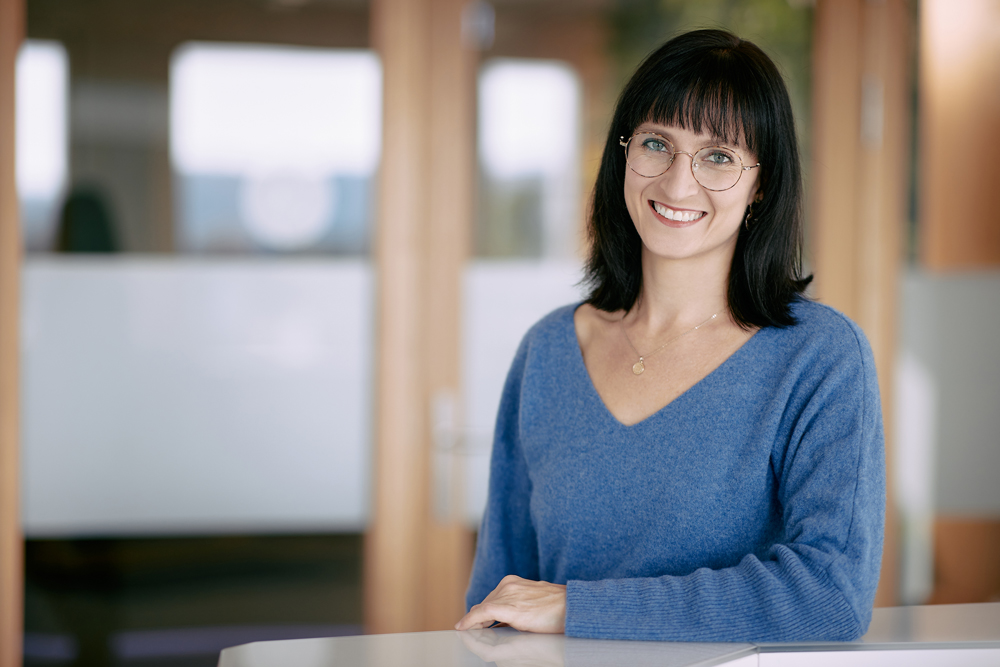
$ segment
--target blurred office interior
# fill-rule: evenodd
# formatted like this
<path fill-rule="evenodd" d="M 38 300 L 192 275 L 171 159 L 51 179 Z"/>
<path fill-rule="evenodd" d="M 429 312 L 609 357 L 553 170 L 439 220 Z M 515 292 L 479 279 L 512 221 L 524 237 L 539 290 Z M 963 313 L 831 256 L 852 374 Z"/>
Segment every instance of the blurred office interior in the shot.
<path fill-rule="evenodd" d="M 586 209 L 617 91 L 645 54 L 672 34 L 698 27 L 725 27 L 763 47 L 786 75 L 796 117 L 807 189 L 807 266 L 817 274 L 813 296 L 847 313 L 866 329 L 879 364 L 890 467 L 890 509 L 879 605 L 1000 600 L 1000 372 L 1000 209 L 989 201 L 1000 189 L 991 154 L 1000 148 L 1000 3 L 995 0 L 224 0 L 0 0 L 0 417 L 0 666 L 23 665 L 214 665 L 221 647 L 255 640 L 449 628 L 459 617 L 486 485 L 491 430 L 503 379 L 521 334 L 546 311 L 579 298 Z"/>

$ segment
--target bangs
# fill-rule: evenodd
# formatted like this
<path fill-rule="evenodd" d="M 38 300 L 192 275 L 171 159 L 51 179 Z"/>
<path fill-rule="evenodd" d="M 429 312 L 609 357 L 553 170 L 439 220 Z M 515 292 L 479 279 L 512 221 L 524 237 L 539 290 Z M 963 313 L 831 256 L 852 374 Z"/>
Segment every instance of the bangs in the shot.
<path fill-rule="evenodd" d="M 650 121 L 666 125 L 676 125 L 693 132 L 710 134 L 728 144 L 744 147 L 761 159 L 762 129 L 767 126 L 766 103 L 760 93 L 761 82 L 755 72 L 723 51 L 715 51 L 673 68 L 670 76 L 657 78 L 637 87 L 641 98 L 630 108 L 647 110 L 643 117 L 630 118 L 629 134 L 642 123 Z"/>

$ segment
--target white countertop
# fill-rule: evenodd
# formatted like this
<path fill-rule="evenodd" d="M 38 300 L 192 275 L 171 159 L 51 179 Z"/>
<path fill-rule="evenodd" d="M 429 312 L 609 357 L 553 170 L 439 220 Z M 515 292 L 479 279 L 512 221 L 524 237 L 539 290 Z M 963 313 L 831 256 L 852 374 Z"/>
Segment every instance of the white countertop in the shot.
<path fill-rule="evenodd" d="M 910 667 L 940 665 L 971 667 L 1000 665 L 1000 603 L 875 609 L 869 632 L 857 642 L 821 642 L 786 644 L 649 642 L 578 639 L 559 635 L 524 634 L 509 628 L 461 632 L 449 631 L 261 642 L 225 649 L 220 656 L 219 667 L 478 667 L 489 664 L 507 667 L 704 667 L 719 665 L 734 667 L 782 667 L 794 665 L 844 665 L 862 667 L 899 664 Z"/>

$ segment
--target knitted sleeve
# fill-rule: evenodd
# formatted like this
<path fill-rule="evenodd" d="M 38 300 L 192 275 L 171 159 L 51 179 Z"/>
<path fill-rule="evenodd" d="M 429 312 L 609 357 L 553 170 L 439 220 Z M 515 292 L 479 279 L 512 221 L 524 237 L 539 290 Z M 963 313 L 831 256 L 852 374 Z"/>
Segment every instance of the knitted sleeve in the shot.
<path fill-rule="evenodd" d="M 854 334 L 837 350 L 821 350 L 806 368 L 822 366 L 813 379 L 800 380 L 787 407 L 781 442 L 774 443 L 771 460 L 782 514 L 783 536 L 763 555 L 748 554 L 732 567 L 717 569 L 702 568 L 681 576 L 568 582 L 566 634 L 581 637 L 648 640 L 765 642 L 857 639 L 867 630 L 880 568 L 884 519 L 885 475 L 880 400 L 871 349 L 858 328 L 845 319 Z"/>
<path fill-rule="evenodd" d="M 519 437 L 519 407 L 524 369 L 529 350 L 529 336 L 525 336 L 516 354 L 503 389 L 496 425 L 490 467 L 490 478 L 486 506 L 478 538 L 474 566 L 466 596 L 467 609 L 483 600 L 499 583 L 505 575 L 514 574 L 528 579 L 539 580 L 539 570 L 536 535 L 529 512 L 530 505 L 531 483 Z"/>

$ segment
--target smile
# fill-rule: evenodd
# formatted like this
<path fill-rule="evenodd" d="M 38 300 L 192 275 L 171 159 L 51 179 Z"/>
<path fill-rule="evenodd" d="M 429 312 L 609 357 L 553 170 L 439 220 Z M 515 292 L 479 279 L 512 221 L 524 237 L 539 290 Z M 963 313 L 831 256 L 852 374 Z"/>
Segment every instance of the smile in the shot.
<path fill-rule="evenodd" d="M 651 200 L 650 203 L 655 212 L 664 218 L 671 221 L 688 223 L 697 221 L 707 214 L 703 211 L 687 210 L 675 209 L 666 205 Z"/>

